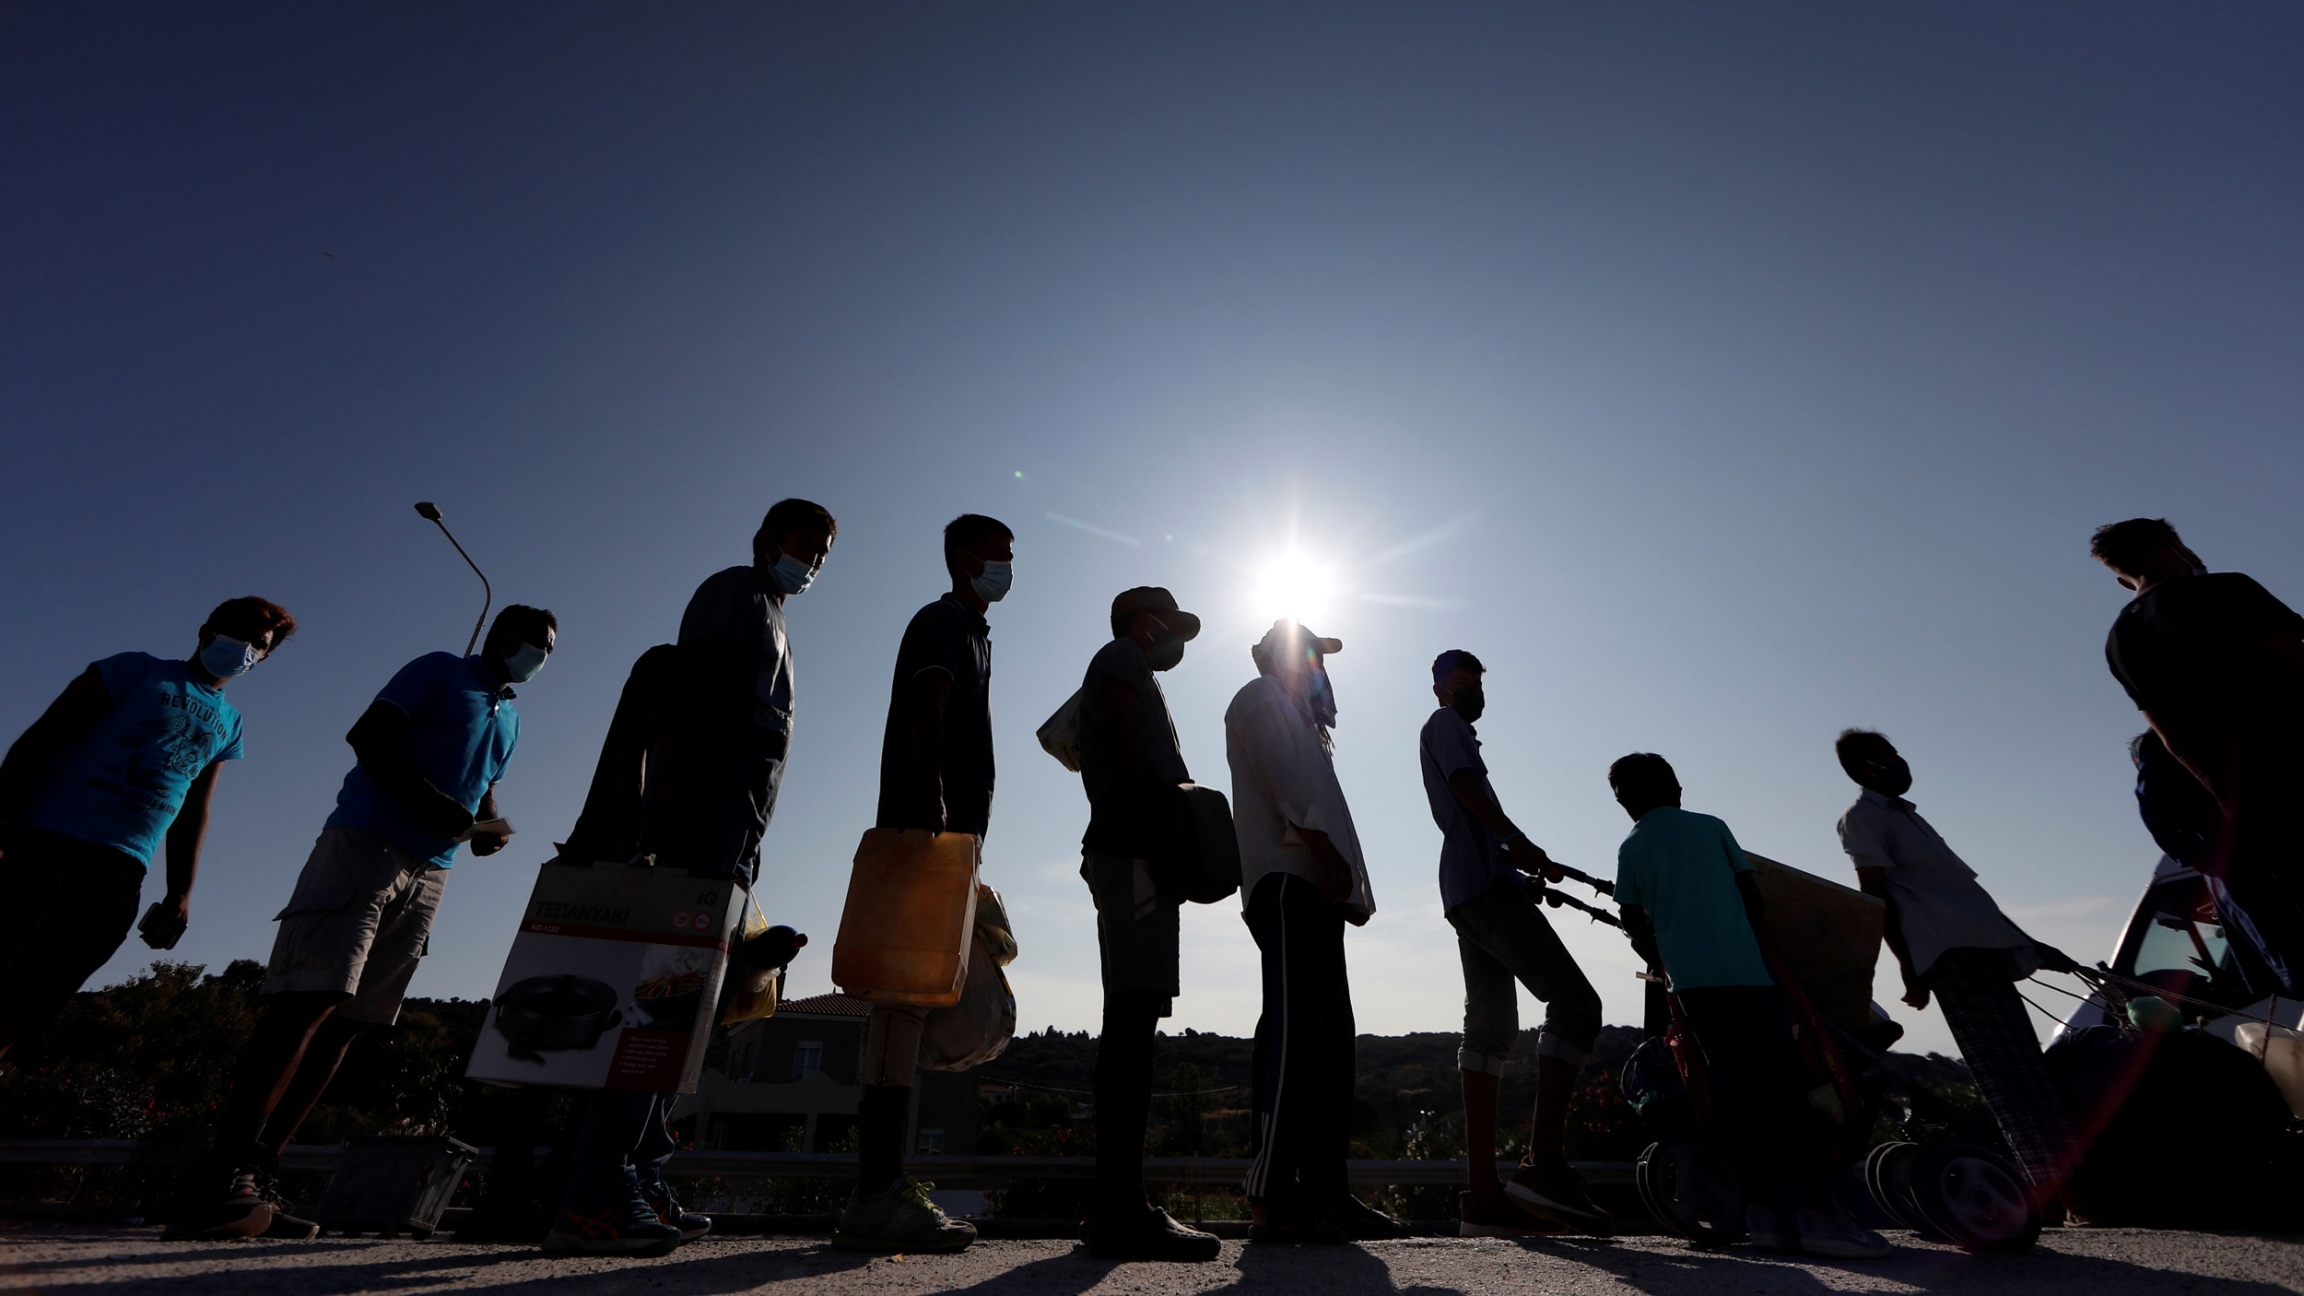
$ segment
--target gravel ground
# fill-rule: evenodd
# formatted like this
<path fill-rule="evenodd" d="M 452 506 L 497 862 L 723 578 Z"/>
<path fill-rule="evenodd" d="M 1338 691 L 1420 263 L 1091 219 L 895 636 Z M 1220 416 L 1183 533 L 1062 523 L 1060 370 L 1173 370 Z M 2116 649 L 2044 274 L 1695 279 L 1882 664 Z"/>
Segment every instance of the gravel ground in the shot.
<path fill-rule="evenodd" d="M 155 1229 L 0 1227 L 0 1291 L 55 1293 L 280 1293 L 284 1296 L 335 1296 L 340 1293 L 533 1292 L 537 1296 L 714 1296 L 721 1293 L 772 1292 L 782 1296 L 878 1296 L 951 1291 L 1064 1296 L 1149 1296 L 1220 1291 L 1245 1296 L 1491 1293 L 1703 1293 L 2068 1293 L 2089 1296 L 2261 1296 L 2304 1292 L 2304 1239 L 2106 1229 L 2052 1231 L 2035 1252 L 2019 1257 L 1973 1257 L 1898 1234 L 1899 1252 L 1885 1261 L 1804 1263 L 1737 1252 L 1703 1253 L 1666 1239 L 1636 1238 L 1607 1243 L 1421 1239 L 1339 1248 L 1253 1248 L 1229 1241 L 1219 1261 L 1195 1267 L 1108 1263 L 1058 1241 L 989 1241 L 957 1256 L 862 1257 L 833 1250 L 820 1238 L 707 1238 L 656 1262 L 545 1258 L 530 1248 L 329 1238 L 299 1243 L 160 1244 Z"/>

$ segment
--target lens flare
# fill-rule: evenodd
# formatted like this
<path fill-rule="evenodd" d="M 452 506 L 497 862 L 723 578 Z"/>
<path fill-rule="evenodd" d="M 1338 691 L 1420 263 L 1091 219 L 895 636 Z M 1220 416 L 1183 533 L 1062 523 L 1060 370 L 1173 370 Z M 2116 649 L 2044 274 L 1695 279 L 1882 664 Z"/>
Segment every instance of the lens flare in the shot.
<path fill-rule="evenodd" d="M 1254 570 L 1251 592 L 1256 615 L 1264 619 L 1293 618 L 1319 628 L 1334 609 L 1338 590 L 1337 576 L 1333 568 L 1292 549 Z"/>

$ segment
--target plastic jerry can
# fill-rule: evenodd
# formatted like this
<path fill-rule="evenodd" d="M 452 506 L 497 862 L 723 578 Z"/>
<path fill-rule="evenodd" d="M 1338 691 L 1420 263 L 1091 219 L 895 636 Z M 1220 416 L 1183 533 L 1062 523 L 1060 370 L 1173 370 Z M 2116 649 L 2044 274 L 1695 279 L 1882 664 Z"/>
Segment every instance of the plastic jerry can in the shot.
<path fill-rule="evenodd" d="M 857 853 L 833 955 L 832 980 L 847 994 L 880 1003 L 941 1007 L 957 1003 L 964 979 L 975 916 L 980 841 L 975 835 L 875 828 L 866 832 Z"/>

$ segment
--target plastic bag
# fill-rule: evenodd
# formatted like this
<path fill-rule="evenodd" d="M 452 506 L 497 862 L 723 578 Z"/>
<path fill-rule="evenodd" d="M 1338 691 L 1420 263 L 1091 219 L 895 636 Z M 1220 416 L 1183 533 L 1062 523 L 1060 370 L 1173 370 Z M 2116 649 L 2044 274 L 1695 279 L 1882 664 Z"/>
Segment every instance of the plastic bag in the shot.
<path fill-rule="evenodd" d="M 729 1026 L 773 1016 L 780 998 L 782 968 L 750 969 L 738 966 L 732 961 L 726 977 L 721 1003 L 720 1025 Z M 771 928 L 755 898 L 747 892 L 748 907 L 735 948 L 766 933 Z"/>
<path fill-rule="evenodd" d="M 1001 897 L 991 888 L 980 884 L 966 977 L 957 1003 L 928 1012 L 921 1034 L 920 1065 L 931 1070 L 963 1071 L 999 1057 L 1013 1038 L 1017 1020 L 1015 999 L 1002 968 L 1016 957 L 1017 947 Z"/>
<path fill-rule="evenodd" d="M 1037 730 L 1036 735 L 1043 749 L 1068 770 L 1077 773 L 1081 770 L 1078 752 L 1082 729 L 1081 718 L 1083 690 L 1076 690 Z"/>

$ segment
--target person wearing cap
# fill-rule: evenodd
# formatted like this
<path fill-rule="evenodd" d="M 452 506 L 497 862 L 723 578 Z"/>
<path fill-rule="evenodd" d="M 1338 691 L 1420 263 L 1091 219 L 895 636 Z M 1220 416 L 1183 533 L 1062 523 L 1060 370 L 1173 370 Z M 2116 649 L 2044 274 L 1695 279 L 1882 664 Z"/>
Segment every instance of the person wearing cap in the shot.
<path fill-rule="evenodd" d="M 1438 880 L 1445 918 L 1456 931 L 1465 985 L 1464 1029 L 1458 1058 L 1466 1113 L 1469 1191 L 1463 1195 L 1459 1232 L 1468 1236 L 1511 1236 L 1563 1230 L 1609 1237 L 1614 1226 L 1564 1157 L 1564 1122 L 1575 1082 L 1601 1027 L 1601 1000 L 1544 915 L 1535 893 L 1547 873 L 1559 880 L 1546 854 L 1504 813 L 1489 780 L 1473 725 L 1484 713 L 1483 664 L 1470 652 L 1452 648 L 1432 661 L 1433 693 L 1440 704 L 1419 733 L 1419 763 L 1431 813 L 1443 834 Z M 1494 1148 L 1501 1079 L 1519 1031 L 1516 980 L 1547 1005 L 1536 1044 L 1536 1099 L 1531 1118 L 1528 1153 L 1507 1180 L 1499 1182 Z"/>
<path fill-rule="evenodd" d="M 1345 959 L 1344 926 L 1365 924 L 1376 910 L 1361 849 L 1332 761 L 1330 733 L 1338 712 L 1325 663 L 1342 645 L 1284 618 L 1250 650 L 1259 674 L 1234 696 L 1225 718 L 1246 921 L 1261 952 L 1262 1006 L 1252 1057 L 1254 1156 L 1243 1186 L 1252 1211 L 1251 1242 L 1327 1242 L 1398 1235 L 1398 1222 L 1358 1200 L 1349 1191 L 1346 1168 L 1355 1066 L 1355 1028 Z"/>
<path fill-rule="evenodd" d="M 1090 659 L 1081 689 L 1080 771 L 1090 807 L 1081 870 L 1095 906 L 1105 1007 L 1093 1086 L 1098 1117 L 1095 1190 L 1083 1237 L 1093 1255 L 1113 1259 L 1206 1261 L 1220 1253 L 1220 1239 L 1183 1225 L 1147 1202 L 1142 1173 L 1157 1023 L 1170 1015 L 1179 989 L 1179 934 L 1184 850 L 1177 831 L 1178 785 L 1191 779 L 1157 675 L 1178 665 L 1201 624 L 1163 587 L 1135 587 L 1116 596 L 1109 612 L 1113 638 Z"/>

